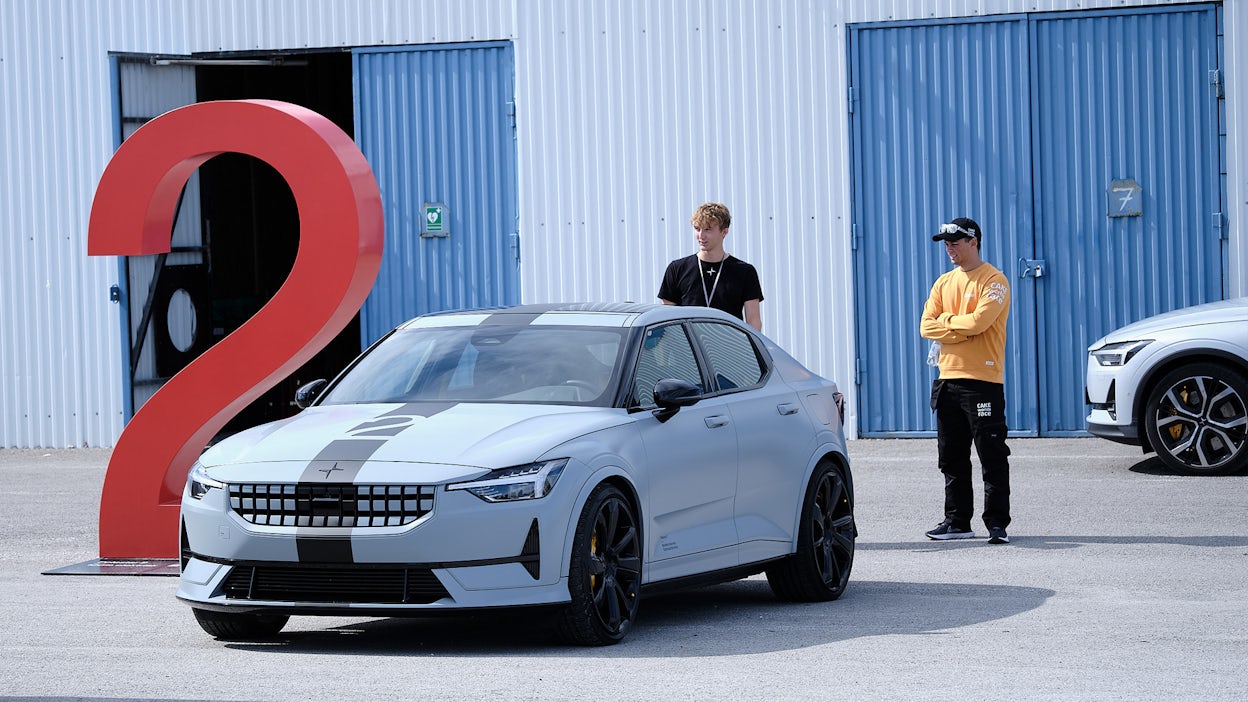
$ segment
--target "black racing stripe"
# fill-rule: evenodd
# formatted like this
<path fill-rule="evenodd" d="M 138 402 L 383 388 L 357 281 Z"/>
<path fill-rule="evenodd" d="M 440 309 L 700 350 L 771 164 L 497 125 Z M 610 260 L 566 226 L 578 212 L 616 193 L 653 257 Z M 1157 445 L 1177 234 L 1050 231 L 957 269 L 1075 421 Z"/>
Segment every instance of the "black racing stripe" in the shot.
<path fill-rule="evenodd" d="M 305 468 L 299 482 L 305 484 L 353 483 L 360 469 L 373 453 L 385 443 L 385 439 L 340 439 L 329 442 Z M 299 562 L 336 563 L 350 563 L 354 561 L 350 537 L 328 537 L 317 535 L 322 529 L 315 527 L 301 527 L 296 529 L 295 538 Z"/>
<path fill-rule="evenodd" d="M 393 436 L 412 426 L 412 418 L 433 416 L 456 406 L 456 402 L 418 402 L 405 404 L 375 418 L 352 427 L 347 433 L 351 438 L 333 440 L 321 450 L 303 471 L 298 483 L 314 485 L 337 484 L 354 484 L 364 463 Z M 327 537 L 318 535 L 323 527 L 301 527 L 296 529 L 295 539 L 299 562 L 309 563 L 353 563 L 353 552 L 350 537 Z"/>
<path fill-rule="evenodd" d="M 525 313 L 513 313 L 492 314 L 484 319 L 478 326 L 482 327 L 487 326 L 526 326 L 532 324 L 543 312 Z"/>
<path fill-rule="evenodd" d="M 460 404 L 459 402 L 433 401 L 424 401 L 422 402 L 416 402 L 406 403 L 395 409 L 381 416 L 383 417 L 394 416 L 404 416 L 411 417 L 418 416 L 428 418 L 448 410 Z"/>
<path fill-rule="evenodd" d="M 352 428 L 351 432 L 353 436 L 359 437 L 382 436 L 394 436 L 410 426 L 409 422 L 407 417 L 391 417 L 391 418 L 368 422 Z"/>
<path fill-rule="evenodd" d="M 339 439 L 331 442 L 314 458 L 304 470 L 300 478 L 301 483 L 323 484 L 328 483 L 352 483 L 363 465 L 375 451 L 385 444 L 385 439 Z"/>

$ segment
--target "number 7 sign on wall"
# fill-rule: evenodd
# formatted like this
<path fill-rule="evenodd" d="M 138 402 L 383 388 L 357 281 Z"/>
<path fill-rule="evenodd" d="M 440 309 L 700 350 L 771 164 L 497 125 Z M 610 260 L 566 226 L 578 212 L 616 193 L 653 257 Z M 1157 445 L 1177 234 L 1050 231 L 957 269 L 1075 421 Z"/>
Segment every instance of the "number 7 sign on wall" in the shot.
<path fill-rule="evenodd" d="M 299 217 L 299 245 L 293 268 L 279 291 L 257 314 L 174 376 L 138 410 L 117 441 L 106 472 L 100 505 L 99 552 L 101 558 L 177 558 L 179 501 L 187 473 L 205 444 L 241 409 L 313 357 L 354 318 L 375 281 L 383 253 L 384 227 L 379 189 L 369 165 L 351 138 L 326 118 L 303 107 L 271 100 L 201 102 L 171 111 L 145 124 L 121 145 L 101 177 L 91 209 L 88 238 L 89 255 L 143 255 L 169 252 L 176 202 L 188 179 L 203 162 L 222 153 L 242 153 L 265 161 L 283 176 L 294 195 Z"/>

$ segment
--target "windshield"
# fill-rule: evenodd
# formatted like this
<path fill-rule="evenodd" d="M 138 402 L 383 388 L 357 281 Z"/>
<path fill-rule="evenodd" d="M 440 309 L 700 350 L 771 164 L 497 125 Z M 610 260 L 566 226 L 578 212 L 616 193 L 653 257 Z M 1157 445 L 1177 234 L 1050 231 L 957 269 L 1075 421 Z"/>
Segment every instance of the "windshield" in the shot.
<path fill-rule="evenodd" d="M 383 403 L 431 401 L 492 402 L 605 405 L 612 400 L 614 372 L 624 336 L 622 329 L 553 326 L 496 326 L 419 328 L 397 331 L 368 353 L 328 393 L 321 404 Z"/>

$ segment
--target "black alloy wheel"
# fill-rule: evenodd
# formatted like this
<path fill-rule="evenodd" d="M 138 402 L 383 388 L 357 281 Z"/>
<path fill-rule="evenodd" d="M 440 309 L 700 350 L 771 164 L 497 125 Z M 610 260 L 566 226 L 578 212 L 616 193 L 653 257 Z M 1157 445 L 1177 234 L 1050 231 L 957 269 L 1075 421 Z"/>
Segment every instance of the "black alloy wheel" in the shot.
<path fill-rule="evenodd" d="M 1155 386 L 1144 409 L 1143 420 L 1150 444 L 1165 464 L 1180 472 L 1197 475 L 1224 475 L 1248 468 L 1248 378 L 1236 369 L 1213 363 L 1196 363 L 1170 371 Z"/>
<path fill-rule="evenodd" d="M 855 549 L 856 527 L 848 485 L 841 471 L 829 461 L 823 461 L 817 468 L 808 487 L 801 517 L 796 552 L 766 571 L 768 581 L 777 598 L 787 601 L 828 601 L 837 599 L 845 591 L 851 571 Z"/>
<path fill-rule="evenodd" d="M 610 645 L 622 640 L 636 619 L 640 600 L 642 560 L 642 538 L 635 512 L 624 494 L 614 486 L 604 483 L 596 488 L 587 501 L 580 517 L 573 545 L 569 574 L 570 604 L 564 609 L 558 624 L 561 635 L 570 642 L 582 645 Z"/>

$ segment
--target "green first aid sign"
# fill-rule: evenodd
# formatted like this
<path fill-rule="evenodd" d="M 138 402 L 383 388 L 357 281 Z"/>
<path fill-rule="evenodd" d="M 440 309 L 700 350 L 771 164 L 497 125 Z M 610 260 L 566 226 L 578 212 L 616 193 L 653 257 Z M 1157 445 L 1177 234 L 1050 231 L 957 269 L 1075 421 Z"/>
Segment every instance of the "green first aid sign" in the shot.
<path fill-rule="evenodd" d="M 422 236 L 429 237 L 442 237 L 450 235 L 446 223 L 448 216 L 446 206 L 441 204 L 434 204 L 426 203 L 423 208 L 424 210 L 424 219 Z"/>

